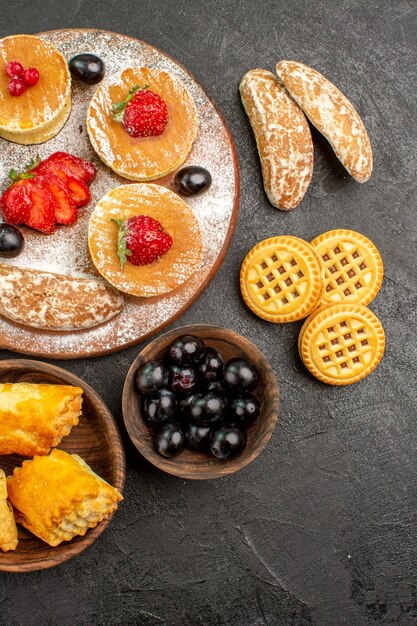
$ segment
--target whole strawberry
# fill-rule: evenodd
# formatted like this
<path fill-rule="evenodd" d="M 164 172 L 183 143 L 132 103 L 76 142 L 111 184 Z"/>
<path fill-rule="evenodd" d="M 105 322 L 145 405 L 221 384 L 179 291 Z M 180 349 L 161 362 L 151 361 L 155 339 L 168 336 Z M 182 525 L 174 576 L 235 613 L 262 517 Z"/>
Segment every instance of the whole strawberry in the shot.
<path fill-rule="evenodd" d="M 113 104 L 114 118 L 117 121 L 122 122 L 126 132 L 133 137 L 145 137 L 161 135 L 164 131 L 168 122 L 168 110 L 165 101 L 157 94 L 149 90 L 147 84 L 142 87 L 135 86 L 130 89 L 125 101 Z"/>
<path fill-rule="evenodd" d="M 118 219 L 119 220 L 110 219 L 119 226 L 117 251 L 120 261 L 120 265 L 122 270 L 127 260 L 134 265 L 147 265 L 152 263 L 167 252 L 171 248 L 173 241 L 170 235 L 165 232 L 161 223 L 153 218 L 145 215 L 139 215 L 126 220 Z"/>

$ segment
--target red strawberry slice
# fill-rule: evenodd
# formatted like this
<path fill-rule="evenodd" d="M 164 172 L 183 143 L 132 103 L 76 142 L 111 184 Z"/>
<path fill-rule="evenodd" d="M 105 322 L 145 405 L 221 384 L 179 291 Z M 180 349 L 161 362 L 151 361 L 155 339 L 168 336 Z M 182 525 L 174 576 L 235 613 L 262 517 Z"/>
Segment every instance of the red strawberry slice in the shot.
<path fill-rule="evenodd" d="M 65 152 L 55 152 L 45 160 L 60 163 L 64 163 L 71 172 L 75 176 L 81 180 L 86 184 L 89 184 L 94 178 L 96 174 L 96 169 L 93 163 Z"/>
<path fill-rule="evenodd" d="M 38 183 L 36 179 L 27 180 L 32 205 L 28 219 L 26 219 L 25 224 L 30 227 L 45 233 L 49 234 L 54 232 L 55 216 L 55 205 L 53 197 L 47 188 Z"/>
<path fill-rule="evenodd" d="M 38 175 L 41 174 L 47 175 L 52 174 L 58 176 L 68 188 L 69 194 L 77 208 L 86 205 L 89 201 L 91 197 L 90 191 L 83 181 L 74 175 L 65 163 L 57 161 L 51 161 L 48 159 L 39 164 L 36 169 L 32 171 Z"/>
<path fill-rule="evenodd" d="M 59 177 L 53 174 L 49 174 L 47 175 L 40 175 L 36 177 L 36 182 L 47 189 L 53 197 L 54 204 L 55 222 L 59 224 L 69 225 L 76 221 L 78 214 L 77 208 L 71 197 L 67 187 Z"/>
<path fill-rule="evenodd" d="M 17 225 L 24 224 L 29 217 L 32 202 L 29 191 L 29 180 L 20 180 L 7 189 L 2 196 L 0 201 L 0 205 L 4 218 L 7 223 Z"/>

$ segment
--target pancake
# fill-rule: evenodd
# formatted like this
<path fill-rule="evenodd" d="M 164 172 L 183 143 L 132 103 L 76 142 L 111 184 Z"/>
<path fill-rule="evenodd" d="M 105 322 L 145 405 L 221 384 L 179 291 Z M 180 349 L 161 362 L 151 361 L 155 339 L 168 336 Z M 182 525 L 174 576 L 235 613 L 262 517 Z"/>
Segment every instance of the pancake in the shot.
<path fill-rule="evenodd" d="M 49 123 L 45 125 L 42 129 L 33 131 L 29 133 L 11 133 L 0 130 L 0 137 L 9 141 L 20 144 L 27 145 L 40 144 L 45 142 L 57 135 L 64 126 L 69 117 L 71 110 L 71 98 L 69 95 L 63 108 L 60 112 L 58 116 Z"/>
<path fill-rule="evenodd" d="M 102 84 L 92 98 L 87 114 L 87 127 L 89 136 L 94 149 L 106 165 L 125 178 L 138 181 L 148 181 L 160 178 L 180 167 L 187 157 L 198 130 L 198 120 L 196 108 L 193 99 L 184 85 L 180 80 L 164 71 L 144 68 L 129 68 L 114 74 Z M 149 89 L 157 94 L 166 102 L 168 109 L 168 123 L 163 133 L 159 136 L 134 138 L 127 133 L 122 124 L 113 119 L 112 105 L 117 102 L 124 101 L 130 89 L 135 85 L 149 85 Z"/>
<path fill-rule="evenodd" d="M 44 129 L 56 119 L 68 105 L 71 95 L 71 79 L 66 60 L 58 50 L 50 43 L 38 37 L 30 35 L 15 35 L 0 40 L 0 132 L 5 133 L 11 133 L 19 135 L 32 133 Z M 14 60 L 19 61 L 25 68 L 36 67 L 41 75 L 37 84 L 29 88 L 20 96 L 11 96 L 8 91 L 9 78 L 6 74 L 5 69 L 7 63 Z"/>
<path fill-rule="evenodd" d="M 100 273 L 109 283 L 121 291 L 137 296 L 148 297 L 160 295 L 171 291 L 186 281 L 196 270 L 200 262 L 202 251 L 202 236 L 198 220 L 189 206 L 176 194 L 167 188 L 153 184 L 131 184 L 120 186 L 109 191 L 98 203 L 91 215 L 88 232 L 89 247 L 93 262 Z M 139 215 L 146 215 L 158 220 L 174 241 L 167 253 L 148 265 L 133 265 L 128 260 L 121 271 L 117 252 L 117 243 L 118 227 L 110 219 L 127 219 Z"/>

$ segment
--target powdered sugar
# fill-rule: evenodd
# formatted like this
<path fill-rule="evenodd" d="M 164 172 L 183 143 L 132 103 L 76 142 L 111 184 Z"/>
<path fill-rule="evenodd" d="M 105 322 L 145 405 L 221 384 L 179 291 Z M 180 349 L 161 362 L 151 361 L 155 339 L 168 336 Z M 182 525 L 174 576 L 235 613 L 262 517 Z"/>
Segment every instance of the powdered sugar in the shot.
<path fill-rule="evenodd" d="M 37 331 L 0 320 L 0 342 L 4 347 L 26 353 L 57 357 L 75 358 L 81 353 L 95 354 L 118 349 L 156 331 L 181 311 L 195 298 L 220 255 L 230 227 L 237 190 L 234 169 L 235 165 L 233 152 L 223 123 L 209 99 L 190 75 L 172 60 L 151 46 L 124 36 L 102 31 L 63 31 L 41 35 L 59 48 L 67 60 L 77 53 L 89 51 L 102 57 L 106 65 L 106 73 L 110 74 L 124 67 L 137 67 L 141 65 L 163 69 L 182 80 L 193 97 L 199 115 L 199 131 L 185 165 L 198 164 L 212 172 L 213 184 L 206 193 L 186 200 L 199 220 L 203 236 L 203 254 L 200 268 L 187 282 L 173 292 L 162 297 L 144 298 L 127 297 L 125 308 L 120 315 L 101 326 L 88 330 L 65 334 Z M 25 251 L 10 264 L 70 275 L 97 275 L 88 251 L 87 232 L 89 215 L 100 198 L 112 188 L 127 182 L 104 165 L 95 154 L 88 139 L 85 123 L 87 107 L 96 88 L 74 83 L 72 93 L 72 112 L 67 124 L 55 138 L 39 146 L 20 146 L 0 139 L 1 158 L 0 169 L 4 176 L 12 167 L 20 168 L 38 153 L 42 159 L 58 150 L 64 150 L 93 161 L 98 169 L 97 177 L 91 186 L 92 200 L 88 206 L 80 210 L 78 222 L 71 227 L 59 227 L 51 237 L 27 229 Z M 173 174 L 156 182 L 172 189 Z"/>

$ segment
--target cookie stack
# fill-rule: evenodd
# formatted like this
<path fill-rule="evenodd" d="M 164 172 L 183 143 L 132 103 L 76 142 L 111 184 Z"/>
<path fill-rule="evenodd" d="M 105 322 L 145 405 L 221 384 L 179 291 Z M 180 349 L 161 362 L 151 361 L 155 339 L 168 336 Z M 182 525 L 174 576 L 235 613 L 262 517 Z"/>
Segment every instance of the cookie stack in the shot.
<path fill-rule="evenodd" d="M 240 277 L 241 292 L 248 307 L 261 318 L 274 323 L 284 323 L 307 318 L 301 329 L 298 342 L 299 352 L 302 360 L 311 373 L 323 382 L 334 385 L 345 385 L 354 383 L 368 375 L 379 363 L 383 355 L 385 343 L 384 331 L 379 319 L 366 307 L 376 295 L 381 287 L 383 276 L 383 265 L 381 257 L 375 245 L 362 234 L 346 229 L 336 229 L 322 234 L 309 243 L 294 236 L 276 236 L 258 243 L 247 255 L 242 265 Z"/>

